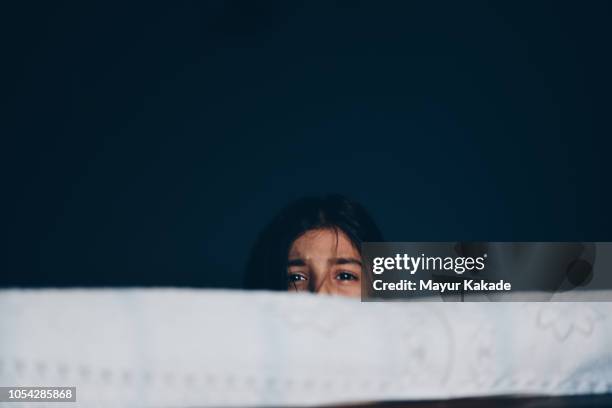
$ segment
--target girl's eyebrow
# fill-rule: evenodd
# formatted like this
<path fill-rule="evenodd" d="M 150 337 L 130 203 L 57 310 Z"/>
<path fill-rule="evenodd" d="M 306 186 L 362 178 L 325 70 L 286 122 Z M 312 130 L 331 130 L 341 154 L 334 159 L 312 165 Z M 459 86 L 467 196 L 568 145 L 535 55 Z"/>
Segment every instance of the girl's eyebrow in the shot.
<path fill-rule="evenodd" d="M 340 257 L 338 258 L 334 258 L 330 260 L 330 262 L 337 265 L 354 264 L 359 265 L 361 268 L 362 264 L 361 260 L 355 258 L 345 257 Z"/>
<path fill-rule="evenodd" d="M 304 266 L 306 265 L 303 259 L 299 258 L 295 259 L 292 259 L 288 260 L 287 264 L 288 268 L 290 266 Z"/>

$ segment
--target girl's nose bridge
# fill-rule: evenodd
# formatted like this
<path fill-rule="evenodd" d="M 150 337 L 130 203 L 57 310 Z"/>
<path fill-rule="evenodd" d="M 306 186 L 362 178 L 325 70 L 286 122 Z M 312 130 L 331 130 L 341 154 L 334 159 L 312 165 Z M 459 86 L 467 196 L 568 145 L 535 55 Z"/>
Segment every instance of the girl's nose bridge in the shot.
<path fill-rule="evenodd" d="M 313 285 L 311 289 L 312 293 L 331 293 L 329 290 L 332 284 L 331 279 L 331 267 L 327 267 L 324 271 L 315 275 L 321 278 L 313 280 Z"/>

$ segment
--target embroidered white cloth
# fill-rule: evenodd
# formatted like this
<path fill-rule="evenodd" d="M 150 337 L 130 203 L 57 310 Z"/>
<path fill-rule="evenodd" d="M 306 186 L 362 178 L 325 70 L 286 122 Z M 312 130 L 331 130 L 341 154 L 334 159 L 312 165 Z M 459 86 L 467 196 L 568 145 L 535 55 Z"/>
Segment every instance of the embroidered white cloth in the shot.
<path fill-rule="evenodd" d="M 358 401 L 432 399 L 505 394 L 565 395 L 612 392 L 612 303 L 363 303 L 349 299 L 280 293 L 165 289 L 129 289 L 121 290 L 0 290 L 0 386 L 77 386 L 77 403 L 50 403 L 54 407 L 160 407 L 310 405 Z"/>

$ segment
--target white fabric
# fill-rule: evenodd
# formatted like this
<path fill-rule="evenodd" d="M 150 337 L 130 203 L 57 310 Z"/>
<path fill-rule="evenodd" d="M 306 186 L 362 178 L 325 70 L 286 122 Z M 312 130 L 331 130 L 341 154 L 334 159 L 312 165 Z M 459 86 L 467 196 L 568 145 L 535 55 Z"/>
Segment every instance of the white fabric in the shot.
<path fill-rule="evenodd" d="M 0 291 L 0 386 L 77 386 L 77 403 L 49 404 L 54 407 L 160 407 L 308 405 L 344 402 L 404 399 L 437 399 L 480 395 L 523 394 L 555 395 L 612 392 L 612 303 L 364 303 L 348 299 L 280 293 L 165 289 L 131 290 L 68 290 Z"/>

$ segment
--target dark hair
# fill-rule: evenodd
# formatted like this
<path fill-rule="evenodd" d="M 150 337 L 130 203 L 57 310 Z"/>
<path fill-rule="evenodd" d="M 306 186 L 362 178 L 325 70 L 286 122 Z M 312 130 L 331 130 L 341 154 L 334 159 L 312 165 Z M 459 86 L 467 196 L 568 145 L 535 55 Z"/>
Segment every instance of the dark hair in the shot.
<path fill-rule="evenodd" d="M 290 247 L 294 241 L 307 231 L 316 229 L 329 228 L 343 231 L 360 253 L 362 242 L 379 242 L 383 240 L 380 230 L 365 209 L 357 203 L 341 195 L 328 195 L 320 197 L 307 197 L 296 200 L 285 207 L 261 233 L 252 249 L 246 268 L 246 288 L 251 289 L 287 290 L 287 259 Z"/>

